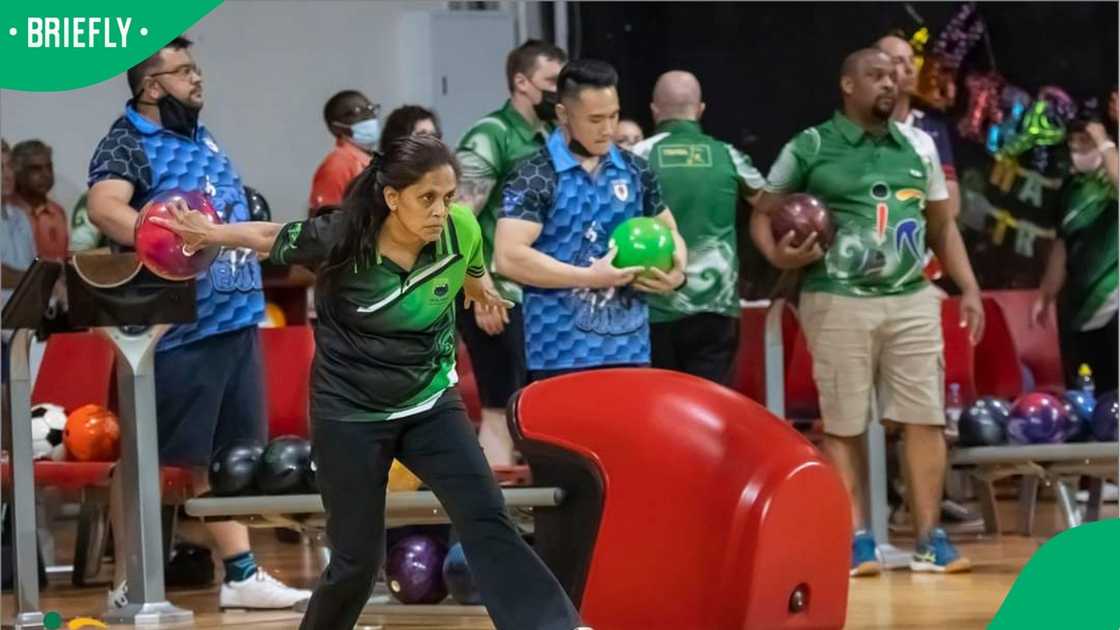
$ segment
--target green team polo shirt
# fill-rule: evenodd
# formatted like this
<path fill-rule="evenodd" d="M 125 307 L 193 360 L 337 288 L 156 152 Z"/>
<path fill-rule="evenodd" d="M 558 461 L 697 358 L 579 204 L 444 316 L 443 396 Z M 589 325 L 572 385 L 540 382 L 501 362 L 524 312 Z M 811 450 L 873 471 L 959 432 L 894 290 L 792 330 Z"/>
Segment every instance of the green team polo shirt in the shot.
<path fill-rule="evenodd" d="M 690 120 L 669 120 L 660 124 L 655 135 L 636 145 L 632 151 L 648 161 L 660 183 L 665 203 L 671 210 L 688 249 L 687 284 L 669 296 L 651 295 L 647 297 L 651 323 L 669 322 L 697 313 L 712 313 L 733 317 L 739 317 L 738 272 L 736 217 L 739 199 L 764 188 L 765 180 L 748 157 L 728 144 L 704 134 L 699 122 Z"/>
<path fill-rule="evenodd" d="M 318 273 L 316 296 L 316 353 L 311 376 L 311 418 L 354 421 L 383 421 L 404 417 L 432 409 L 444 391 L 457 383 L 454 303 L 467 275 L 480 278 L 484 273 L 479 225 L 469 207 L 453 204 L 441 237 L 423 248 L 410 272 L 376 253 L 365 262 L 348 261 L 341 264 L 323 264 Z M 346 214 L 338 212 L 283 226 L 269 256 L 278 264 L 314 265 L 327 261 L 333 248 L 343 240 L 347 226 Z"/>
<path fill-rule="evenodd" d="M 1117 311 L 1118 293 L 1118 199 L 1117 190 L 1103 170 L 1092 174 L 1078 174 L 1069 181 L 1065 195 L 1065 213 L 1059 226 L 1059 235 L 1065 242 L 1067 250 L 1067 271 L 1063 299 L 1063 313 L 1069 329 L 1075 331 L 1095 330 L 1109 323 Z"/>
<path fill-rule="evenodd" d="M 522 296 L 521 288 L 515 283 L 496 274 L 493 265 L 494 236 L 497 220 L 501 212 L 501 186 L 519 161 L 537 152 L 545 144 L 547 128 L 534 130 L 508 100 L 502 108 L 485 116 L 468 129 L 461 140 L 457 149 L 457 156 L 462 166 L 464 178 L 487 179 L 494 182 L 485 204 L 478 214 L 478 221 L 482 229 L 483 251 L 486 266 L 490 271 L 499 290 L 506 299 L 520 303 Z"/>
<path fill-rule="evenodd" d="M 868 133 L 838 111 L 829 121 L 803 131 L 786 144 L 767 178 L 767 190 L 779 193 L 805 192 L 819 198 L 831 211 L 836 230 L 835 239 L 823 259 L 806 268 L 801 290 L 855 296 L 879 296 L 908 294 L 927 286 L 922 272 L 926 229 L 924 212 L 927 196 L 938 201 L 947 197 L 939 164 L 929 154 L 929 138 L 920 131 L 891 122 L 885 135 L 878 136 Z"/>

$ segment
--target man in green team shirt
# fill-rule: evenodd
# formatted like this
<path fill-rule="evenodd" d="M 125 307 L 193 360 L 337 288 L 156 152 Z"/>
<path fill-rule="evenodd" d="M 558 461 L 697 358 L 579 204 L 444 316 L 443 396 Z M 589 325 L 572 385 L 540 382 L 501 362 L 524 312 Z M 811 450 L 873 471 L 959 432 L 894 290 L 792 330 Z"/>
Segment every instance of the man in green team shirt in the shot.
<path fill-rule="evenodd" d="M 1079 366 L 1083 364 L 1090 366 L 1097 392 L 1117 389 L 1118 308 L 1120 304 L 1118 285 L 1118 156 L 1116 146 L 1100 122 L 1089 122 L 1083 128 L 1072 132 L 1068 141 L 1074 172 L 1064 190 L 1064 211 L 1058 227 L 1059 237 L 1052 247 L 1041 285 L 1039 300 L 1034 309 L 1034 320 L 1041 324 L 1048 324 L 1049 308 L 1062 292 L 1060 318 L 1063 356 L 1068 384 L 1074 386 Z"/>
<path fill-rule="evenodd" d="M 458 146 L 457 155 L 463 171 L 459 189 L 459 200 L 474 210 L 482 230 L 483 254 L 487 269 L 493 274 L 494 231 L 500 208 L 500 185 L 512 171 L 515 164 L 540 149 L 552 128 L 555 115 L 557 77 L 568 58 L 562 49 L 541 40 L 529 40 L 509 53 L 506 64 L 506 75 L 510 96 L 502 108 L 485 116 L 466 132 Z M 516 304 L 513 308 L 496 312 L 459 313 L 458 328 L 468 348 L 483 408 L 479 439 L 488 460 L 493 466 L 514 464 L 513 446 L 505 420 L 505 407 L 511 395 L 526 383 L 520 286 L 495 274 L 493 278 L 504 298 Z"/>
<path fill-rule="evenodd" d="M 979 290 L 953 217 L 943 174 L 926 132 L 890 121 L 897 96 L 892 60 L 879 50 L 864 49 L 846 57 L 840 79 L 844 108 L 828 121 L 799 133 L 784 147 L 771 172 L 752 219 L 751 234 L 763 254 L 778 268 L 791 269 L 806 265 L 798 313 L 811 351 L 825 435 L 823 448 L 838 469 L 851 495 L 854 530 L 851 575 L 878 574 L 877 546 L 863 519 L 863 434 L 867 429 L 873 389 L 885 422 L 902 424 L 909 497 L 918 543 L 909 567 L 915 571 L 955 572 L 969 569 L 938 524 L 945 471 L 943 346 L 939 297 L 922 273 L 922 259 L 927 243 L 942 261 L 949 276 L 962 289 L 960 326 L 969 326 L 974 344 L 982 336 L 983 316 Z M 835 240 L 823 255 L 812 236 L 800 247 L 792 247 L 792 232 L 774 243 L 768 214 L 780 211 L 784 195 L 798 191 L 815 195 L 830 209 L 836 228 Z"/>
<path fill-rule="evenodd" d="M 634 147 L 633 152 L 648 160 L 659 180 L 666 205 L 672 208 L 681 234 L 688 246 L 687 283 L 670 295 L 648 295 L 653 367 L 682 371 L 727 385 L 738 344 L 739 318 L 738 270 L 736 218 L 740 200 L 748 200 L 764 188 L 765 180 L 748 157 L 729 145 L 703 133 L 699 121 L 705 108 L 698 79 L 686 71 L 671 71 L 662 75 L 655 85 L 651 107 L 657 133 Z"/>

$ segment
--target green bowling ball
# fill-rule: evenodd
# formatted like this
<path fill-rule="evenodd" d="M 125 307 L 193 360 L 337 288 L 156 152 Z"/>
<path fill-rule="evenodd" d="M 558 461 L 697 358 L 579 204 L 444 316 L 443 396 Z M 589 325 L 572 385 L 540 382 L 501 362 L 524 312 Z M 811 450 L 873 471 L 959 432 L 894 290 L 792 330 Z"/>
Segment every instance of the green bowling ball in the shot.
<path fill-rule="evenodd" d="M 618 250 L 612 265 L 619 268 L 633 267 L 656 268 L 666 272 L 672 269 L 675 244 L 671 230 L 664 222 L 652 217 L 636 217 L 624 221 L 612 232 L 610 244 Z"/>

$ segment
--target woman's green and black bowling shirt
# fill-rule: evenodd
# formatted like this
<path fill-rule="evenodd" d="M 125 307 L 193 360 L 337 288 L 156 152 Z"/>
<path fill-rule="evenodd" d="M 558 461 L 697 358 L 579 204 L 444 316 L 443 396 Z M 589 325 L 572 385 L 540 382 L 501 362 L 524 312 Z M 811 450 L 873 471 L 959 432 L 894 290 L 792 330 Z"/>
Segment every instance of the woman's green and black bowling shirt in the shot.
<path fill-rule="evenodd" d="M 311 417 L 316 420 L 374 421 L 393 420 L 433 408 L 443 392 L 457 382 L 454 302 L 466 276 L 481 277 L 484 272 L 479 225 L 469 208 L 454 204 L 439 240 L 424 247 L 410 272 L 374 251 L 367 262 L 348 261 L 344 264 L 325 264 L 334 248 L 343 238 L 348 225 L 342 212 L 284 225 L 274 244 L 270 258 L 277 264 L 323 265 L 319 272 L 316 290 L 316 353 L 311 376 Z"/>

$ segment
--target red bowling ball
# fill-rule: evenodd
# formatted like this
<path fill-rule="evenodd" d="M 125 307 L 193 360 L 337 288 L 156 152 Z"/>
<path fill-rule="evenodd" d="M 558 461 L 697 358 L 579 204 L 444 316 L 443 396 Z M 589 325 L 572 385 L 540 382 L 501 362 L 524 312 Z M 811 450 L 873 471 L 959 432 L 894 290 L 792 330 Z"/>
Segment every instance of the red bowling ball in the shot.
<path fill-rule="evenodd" d="M 221 223 L 221 219 L 207 196 L 198 191 L 184 191 L 174 190 L 160 194 L 147 203 L 141 211 L 135 234 L 135 248 L 140 261 L 155 274 L 170 281 L 183 281 L 192 279 L 209 268 L 218 255 L 221 247 L 214 246 L 193 252 L 187 251 L 181 237 L 168 228 L 151 221 L 152 217 L 172 218 L 167 206 L 174 200 L 183 200 L 189 208 L 204 213 L 215 223 Z"/>
<path fill-rule="evenodd" d="M 817 232 L 817 242 L 823 250 L 827 250 L 831 244 L 835 235 L 835 229 L 829 209 L 817 198 L 809 194 L 797 193 L 788 196 L 770 216 L 772 235 L 777 243 L 791 230 L 795 235 L 791 243 L 795 247 L 801 245 L 813 232 Z"/>

